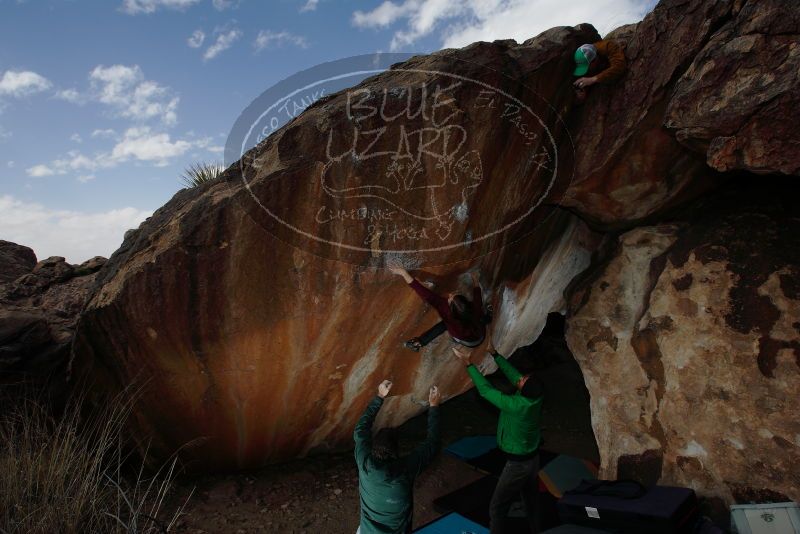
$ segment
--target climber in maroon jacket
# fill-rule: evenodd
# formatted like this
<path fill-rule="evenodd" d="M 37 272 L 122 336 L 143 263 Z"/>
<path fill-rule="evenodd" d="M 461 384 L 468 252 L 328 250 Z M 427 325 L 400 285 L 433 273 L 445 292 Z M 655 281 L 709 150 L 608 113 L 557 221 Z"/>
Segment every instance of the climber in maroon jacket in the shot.
<path fill-rule="evenodd" d="M 473 297 L 471 301 L 463 295 L 456 293 L 451 293 L 445 298 L 430 290 L 409 274 L 407 270 L 398 264 L 391 264 L 388 269 L 393 273 L 403 277 L 406 282 L 422 299 L 436 309 L 442 320 L 420 336 L 405 342 L 405 346 L 411 350 L 418 351 L 447 330 L 454 342 L 469 347 L 478 347 L 485 339 L 486 324 L 491 321 L 490 310 L 484 310 L 482 292 L 475 273 L 471 273 L 473 281 Z"/>

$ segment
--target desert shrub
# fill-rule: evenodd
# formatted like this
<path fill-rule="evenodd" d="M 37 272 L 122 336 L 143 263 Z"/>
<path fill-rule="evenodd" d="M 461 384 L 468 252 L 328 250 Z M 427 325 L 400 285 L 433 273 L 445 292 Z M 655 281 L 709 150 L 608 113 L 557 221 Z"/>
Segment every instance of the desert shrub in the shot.
<path fill-rule="evenodd" d="M 189 165 L 181 176 L 181 180 L 186 187 L 195 187 L 216 179 L 220 177 L 225 170 L 223 166 L 217 163 L 209 162 L 200 162 Z"/>
<path fill-rule="evenodd" d="M 123 431 L 136 395 L 128 390 L 98 408 L 87 409 L 83 397 L 78 395 L 68 402 L 63 414 L 56 418 L 35 396 L 1 400 L 4 409 L 0 417 L 0 532 L 4 534 L 31 533 L 76 533 L 99 532 L 153 533 L 170 531 L 182 512 L 182 506 L 169 513 L 161 509 L 175 474 L 176 461 L 167 462 L 155 474 L 145 470 L 145 459 L 132 457 L 125 445 Z"/>

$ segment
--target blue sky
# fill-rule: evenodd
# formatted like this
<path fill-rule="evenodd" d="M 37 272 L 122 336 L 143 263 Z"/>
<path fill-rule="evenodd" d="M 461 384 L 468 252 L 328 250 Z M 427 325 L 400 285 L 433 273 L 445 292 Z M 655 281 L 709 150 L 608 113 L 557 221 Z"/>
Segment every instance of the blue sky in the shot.
<path fill-rule="evenodd" d="M 637 21 L 653 7 L 654 0 L 411 0 L 378 1 L 310 0 L 0 0 L 0 238 L 31 246 L 40 259 L 57 254 L 77 263 L 95 255 L 109 256 L 121 242 L 125 229 L 135 227 L 181 188 L 180 175 L 188 164 L 199 161 L 221 161 L 226 136 L 241 111 L 268 87 L 294 73 L 326 61 L 378 51 L 427 52 L 477 41 L 512 37 L 521 41 L 550 27 L 591 21 L 602 33 L 624 23 Z"/>

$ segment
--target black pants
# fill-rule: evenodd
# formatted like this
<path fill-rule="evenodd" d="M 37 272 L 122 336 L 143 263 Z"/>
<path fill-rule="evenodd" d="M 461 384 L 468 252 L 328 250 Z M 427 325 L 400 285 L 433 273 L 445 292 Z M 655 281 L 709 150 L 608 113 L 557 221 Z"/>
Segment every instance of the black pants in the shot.
<path fill-rule="evenodd" d="M 435 339 L 447 331 L 447 327 L 443 321 L 440 321 L 431 328 L 420 335 L 418 339 L 420 343 L 423 347 L 430 343 Z"/>
<path fill-rule="evenodd" d="M 518 461 L 508 460 L 501 474 L 490 504 L 490 534 L 501 534 L 505 532 L 506 517 L 513 502 L 521 496 L 526 510 L 527 519 L 532 533 L 538 533 L 538 486 L 539 454 L 527 461 Z"/>
<path fill-rule="evenodd" d="M 443 320 L 433 326 L 418 337 L 419 342 L 423 347 L 430 343 L 435 339 L 446 332 L 447 328 Z M 481 322 L 486 325 L 490 324 L 492 319 L 492 313 L 486 312 L 481 318 Z"/>

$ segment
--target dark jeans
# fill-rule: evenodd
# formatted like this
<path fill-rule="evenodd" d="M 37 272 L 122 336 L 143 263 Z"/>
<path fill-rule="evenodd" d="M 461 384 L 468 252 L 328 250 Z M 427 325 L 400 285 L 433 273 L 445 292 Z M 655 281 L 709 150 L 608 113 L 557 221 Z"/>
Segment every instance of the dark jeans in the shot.
<path fill-rule="evenodd" d="M 518 461 L 508 460 L 501 474 L 490 504 L 490 534 L 500 534 L 506 532 L 505 526 L 506 518 L 512 503 L 521 496 L 526 510 L 527 519 L 532 533 L 538 533 L 538 486 L 539 454 L 527 461 Z"/>
<path fill-rule="evenodd" d="M 433 326 L 418 337 L 419 342 L 423 347 L 430 343 L 435 339 L 446 332 L 447 328 L 443 320 Z M 490 324 L 492 319 L 492 315 L 490 312 L 486 312 L 481 318 L 481 322 L 486 325 Z"/>
<path fill-rule="evenodd" d="M 440 321 L 431 328 L 422 334 L 418 338 L 420 343 L 423 347 L 430 343 L 435 339 L 447 331 L 447 327 L 443 321 Z"/>

